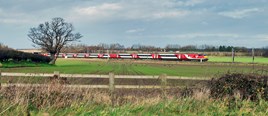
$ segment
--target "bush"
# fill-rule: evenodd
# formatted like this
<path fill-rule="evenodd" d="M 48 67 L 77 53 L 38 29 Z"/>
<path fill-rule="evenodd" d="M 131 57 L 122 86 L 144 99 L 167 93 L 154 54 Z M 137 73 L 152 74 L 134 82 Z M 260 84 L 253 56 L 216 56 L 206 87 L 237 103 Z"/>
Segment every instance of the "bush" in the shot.
<path fill-rule="evenodd" d="M 234 95 L 239 95 L 241 99 L 249 99 L 255 101 L 253 100 L 257 100 L 260 98 L 264 98 L 262 99 L 268 100 L 268 91 L 267 80 L 268 76 L 255 75 L 251 74 L 243 74 L 236 73 L 232 74 L 226 74 L 221 77 L 217 79 L 212 79 L 210 88 L 211 90 L 211 97 L 216 98 L 233 97 L 237 97 Z"/>
<path fill-rule="evenodd" d="M 49 57 L 36 54 L 26 53 L 18 51 L 17 51 L 10 49 L 0 49 L 0 62 L 5 62 L 10 61 L 10 60 L 19 62 L 22 61 L 28 61 L 37 62 L 48 63 L 52 60 Z"/>
<path fill-rule="evenodd" d="M 264 57 L 268 57 L 268 49 L 266 49 L 263 54 Z"/>

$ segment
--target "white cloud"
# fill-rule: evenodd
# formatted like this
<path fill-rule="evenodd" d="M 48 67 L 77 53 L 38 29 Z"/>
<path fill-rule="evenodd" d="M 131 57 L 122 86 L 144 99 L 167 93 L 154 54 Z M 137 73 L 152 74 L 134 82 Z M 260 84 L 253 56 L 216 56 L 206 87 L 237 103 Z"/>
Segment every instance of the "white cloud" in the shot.
<path fill-rule="evenodd" d="M 268 41 L 268 35 L 266 34 L 260 34 L 255 36 L 256 39 L 260 39 L 266 41 Z"/>
<path fill-rule="evenodd" d="M 181 16 L 185 16 L 185 15 L 189 14 L 189 11 L 170 11 L 166 12 L 158 12 L 152 15 L 153 17 L 157 19 L 162 18 L 172 18 Z"/>
<path fill-rule="evenodd" d="M 188 33 L 186 34 L 173 35 L 170 37 L 182 39 L 193 38 L 198 38 L 203 37 L 201 38 L 206 37 L 213 37 L 226 38 L 224 37 L 229 38 L 237 38 L 241 36 L 237 34 L 227 33 Z"/>
<path fill-rule="evenodd" d="M 25 13 L 15 12 L 8 12 L 1 9 L 0 10 L 0 23 L 9 24 L 19 24 L 26 23 L 30 23 L 32 22 L 30 18 L 29 18 L 30 16 Z"/>
<path fill-rule="evenodd" d="M 201 3 L 205 2 L 205 0 L 190 0 L 185 2 L 184 1 L 184 6 L 194 6 Z"/>
<path fill-rule="evenodd" d="M 126 33 L 136 33 L 145 31 L 145 29 L 139 28 L 135 29 L 131 29 L 126 31 Z"/>
<path fill-rule="evenodd" d="M 96 17 L 103 16 L 108 16 L 121 9 L 123 8 L 118 4 L 112 3 L 105 3 L 97 6 L 82 7 L 78 7 L 74 9 L 75 13 L 77 13 L 81 15 L 92 16 L 98 16 Z"/>
<path fill-rule="evenodd" d="M 203 3 L 207 0 L 187 0 L 183 1 L 169 0 L 154 0 L 156 1 L 155 3 L 165 6 L 174 7 L 178 7 L 185 6 L 183 7 L 195 6 L 199 4 Z"/>
<path fill-rule="evenodd" d="M 3 18 L 1 19 L 0 17 L 0 23 L 11 24 L 17 24 L 26 23 L 30 23 L 31 21 L 27 19 L 18 19 L 12 18 L 14 19 L 8 18 Z"/>
<path fill-rule="evenodd" d="M 241 10 L 229 11 L 217 13 L 220 15 L 233 18 L 236 19 L 240 19 L 248 16 L 254 13 L 262 11 L 258 8 L 252 8 L 250 9 L 245 9 Z"/>
<path fill-rule="evenodd" d="M 192 0 L 185 2 L 181 2 L 167 0 L 145 1 L 138 1 L 134 0 L 132 1 L 121 1 L 114 3 L 103 3 L 98 5 L 92 6 L 83 7 L 79 6 L 75 7 L 71 12 L 69 17 L 72 17 L 72 19 L 83 19 L 99 21 L 102 20 L 147 20 L 145 21 L 151 20 L 155 20 L 169 18 L 178 18 L 183 17 L 191 13 L 191 11 L 184 9 L 180 8 L 180 6 L 188 6 L 197 4 L 205 0 Z"/>

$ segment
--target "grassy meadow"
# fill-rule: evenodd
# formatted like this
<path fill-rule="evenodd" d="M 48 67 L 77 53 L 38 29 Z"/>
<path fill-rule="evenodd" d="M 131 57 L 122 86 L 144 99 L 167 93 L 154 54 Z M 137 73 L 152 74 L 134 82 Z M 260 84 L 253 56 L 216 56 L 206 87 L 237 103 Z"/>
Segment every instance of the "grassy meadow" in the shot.
<path fill-rule="evenodd" d="M 63 84 L 56 80 L 46 79 L 38 77 L 15 77 L 1 77 L 1 83 L 47 83 L 48 87 L 19 87 L 13 86 L 5 87 L 1 87 L 0 92 L 0 115 L 58 115 L 62 116 L 69 115 L 128 115 L 132 116 L 141 115 L 205 115 L 256 115 L 261 116 L 268 115 L 268 100 L 260 99 L 256 101 L 239 99 L 242 96 L 238 93 L 231 97 L 227 96 L 221 99 L 215 99 L 210 96 L 210 89 L 203 86 L 193 89 L 193 93 L 187 89 L 188 85 L 197 85 L 191 79 L 189 82 L 183 81 L 177 83 L 187 86 L 184 88 L 174 88 L 169 90 L 151 89 L 116 89 L 114 98 L 108 89 L 100 89 L 66 88 L 62 86 Z M 41 73 L 52 73 L 55 71 L 60 71 L 60 73 L 93 74 L 107 74 L 111 72 L 124 75 L 159 75 L 164 73 L 171 76 L 206 77 L 215 77 L 229 72 L 244 73 L 250 73 L 254 72 L 263 73 L 267 73 L 268 65 L 266 62 L 267 58 L 256 58 L 256 63 L 252 64 L 248 58 L 242 58 L 239 63 L 230 63 L 230 58 L 224 57 L 209 57 L 209 61 L 201 63 L 197 62 L 156 61 L 152 60 L 117 60 L 89 59 L 58 59 L 56 65 L 52 65 L 29 63 L 23 63 L 19 64 L 10 62 L 1 64 L 4 66 L 0 69 L 3 72 Z M 82 79 L 80 80 L 66 80 L 72 82 L 66 84 L 109 84 L 105 81 L 97 80 L 91 81 Z M 136 81 L 133 83 L 146 83 L 142 81 Z"/>
<path fill-rule="evenodd" d="M 209 56 L 209 62 L 232 62 L 232 57 L 230 56 L 226 57 L 228 56 Z M 243 63 L 253 63 L 253 58 L 251 57 L 241 56 L 237 56 L 234 61 L 236 62 Z M 262 63 L 267 64 L 268 62 L 268 58 L 262 57 L 255 57 L 254 59 L 254 63 Z"/>
<path fill-rule="evenodd" d="M 212 77 L 216 75 L 223 74 L 227 72 L 239 72 L 244 73 L 257 71 L 261 70 L 268 69 L 268 64 L 259 64 L 237 63 L 223 63 L 216 61 L 220 58 L 215 58 L 211 57 L 209 62 L 202 62 L 204 63 L 196 62 L 190 62 L 182 61 L 184 62 L 170 61 L 166 61 L 144 60 L 109 60 L 109 61 L 101 59 L 94 59 L 96 60 L 88 59 L 58 59 L 55 66 L 36 64 L 32 64 L 28 67 L 22 66 L 17 66 L 13 64 L 7 64 L 3 63 L 4 67 L 0 69 L 4 72 L 11 72 L 34 73 L 52 73 L 55 71 L 60 71 L 61 73 L 88 74 L 101 74 L 105 75 L 110 72 L 114 72 L 115 74 L 126 75 L 159 75 L 164 73 L 170 76 L 176 76 L 199 77 Z M 6 67 L 11 67 L 14 66 L 13 68 L 5 68 Z M 262 60 L 265 61 L 265 59 Z"/>

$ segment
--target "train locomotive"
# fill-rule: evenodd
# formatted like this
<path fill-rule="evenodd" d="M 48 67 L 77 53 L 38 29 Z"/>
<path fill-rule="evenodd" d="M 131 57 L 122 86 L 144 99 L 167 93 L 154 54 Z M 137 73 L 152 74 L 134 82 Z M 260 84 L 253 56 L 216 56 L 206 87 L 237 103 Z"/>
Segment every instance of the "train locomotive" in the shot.
<path fill-rule="evenodd" d="M 193 53 L 189 54 L 180 53 L 164 54 L 128 54 L 124 53 L 124 54 L 121 53 L 117 54 L 113 53 L 109 54 L 93 53 L 60 53 L 60 54 L 56 56 L 59 58 L 90 58 L 111 59 L 144 59 L 161 60 L 165 60 L 182 61 L 208 61 L 208 57 L 206 55 L 202 54 Z M 51 56 L 48 54 L 43 54 L 43 55 L 47 56 Z"/>

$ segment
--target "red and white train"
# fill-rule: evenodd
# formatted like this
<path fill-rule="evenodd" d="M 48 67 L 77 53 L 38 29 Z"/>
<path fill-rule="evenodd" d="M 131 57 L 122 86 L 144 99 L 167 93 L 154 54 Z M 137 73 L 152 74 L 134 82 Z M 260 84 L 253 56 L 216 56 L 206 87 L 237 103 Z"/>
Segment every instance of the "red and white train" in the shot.
<path fill-rule="evenodd" d="M 116 54 L 113 53 L 109 54 L 91 53 L 61 53 L 57 56 L 60 58 L 60 57 L 65 58 L 99 58 L 108 59 L 106 58 L 115 59 L 146 59 L 163 60 L 171 60 L 188 61 L 207 61 L 208 59 L 208 57 L 206 55 L 202 54 L 198 54 L 194 53 L 188 54 L 177 53 L 167 54 L 120 54 L 122 53 Z M 46 56 L 51 56 L 48 54 L 43 54 Z"/>

